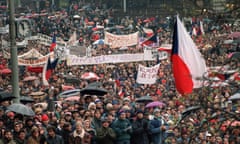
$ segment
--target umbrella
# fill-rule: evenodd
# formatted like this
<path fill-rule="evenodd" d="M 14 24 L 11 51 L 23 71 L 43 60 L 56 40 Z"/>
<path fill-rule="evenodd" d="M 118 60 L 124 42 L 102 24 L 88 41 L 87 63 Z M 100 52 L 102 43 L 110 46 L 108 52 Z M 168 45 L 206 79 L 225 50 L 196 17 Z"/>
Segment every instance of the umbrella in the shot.
<path fill-rule="evenodd" d="M 155 101 L 150 103 L 149 103 L 145 106 L 146 108 L 157 107 L 161 107 L 161 108 L 165 106 L 165 103 L 164 103 L 160 101 Z"/>
<path fill-rule="evenodd" d="M 37 99 L 40 100 L 44 100 L 47 94 L 45 92 L 39 91 L 37 92 L 33 92 L 28 95 L 34 98 L 32 99 L 36 99 L 35 100 Z"/>
<path fill-rule="evenodd" d="M 77 19 L 82 18 L 78 15 L 74 15 L 73 18 Z"/>
<path fill-rule="evenodd" d="M 60 97 L 65 98 L 73 96 L 80 95 L 80 89 L 75 89 L 71 90 L 68 90 L 63 92 L 58 95 L 58 97 Z"/>
<path fill-rule="evenodd" d="M 94 40 L 93 45 L 103 45 L 104 44 L 104 40 L 102 39 L 100 39 L 95 41 Z"/>
<path fill-rule="evenodd" d="M 198 110 L 202 107 L 198 106 L 193 106 L 189 107 L 182 112 L 182 115 L 186 116 L 190 114 L 190 113 Z"/>
<path fill-rule="evenodd" d="M 88 25 L 94 25 L 95 23 L 91 21 L 86 24 Z"/>
<path fill-rule="evenodd" d="M 233 52 L 230 56 L 231 59 L 240 59 L 240 52 Z"/>
<path fill-rule="evenodd" d="M 233 126 L 231 127 L 240 126 L 240 121 L 235 121 L 237 120 L 233 121 L 228 120 L 224 122 L 223 125 L 228 126 Z"/>
<path fill-rule="evenodd" d="M 46 96 L 46 93 L 41 91 L 37 91 L 39 92 L 33 92 L 28 95 L 32 96 Z"/>
<path fill-rule="evenodd" d="M 240 32 L 234 32 L 230 34 L 229 33 L 228 38 L 240 38 Z"/>
<path fill-rule="evenodd" d="M 13 93 L 6 92 L 2 91 L 4 92 L 0 92 L 0 102 L 5 101 L 11 100 L 15 98 L 17 98 L 11 94 Z"/>
<path fill-rule="evenodd" d="M 72 90 L 76 88 L 73 86 L 66 85 L 62 85 L 62 89 L 63 91 Z"/>
<path fill-rule="evenodd" d="M 45 102 L 42 102 L 34 104 L 34 106 L 35 108 L 40 106 L 43 110 L 46 110 L 48 106 L 48 103 Z"/>
<path fill-rule="evenodd" d="M 81 76 L 82 79 L 86 79 L 87 80 L 91 79 L 96 80 L 101 79 L 97 76 L 98 75 L 92 72 L 87 72 L 82 75 Z"/>
<path fill-rule="evenodd" d="M 233 40 L 229 39 L 231 40 L 226 40 L 222 43 L 225 44 L 232 44 L 233 42 Z"/>
<path fill-rule="evenodd" d="M 143 96 L 141 97 L 136 99 L 136 102 L 140 102 L 138 103 L 145 102 L 152 102 L 152 100 L 153 102 L 152 97 L 148 96 Z"/>
<path fill-rule="evenodd" d="M 27 116 L 34 116 L 35 114 L 33 110 L 29 107 L 23 104 L 15 103 L 13 104 L 11 104 L 11 105 L 7 107 L 7 109 L 16 113 L 21 114 Z"/>
<path fill-rule="evenodd" d="M 99 86 L 92 85 L 88 85 L 87 87 L 80 90 L 81 95 L 90 94 L 88 95 L 93 95 L 102 96 L 108 93 L 108 91 L 106 89 L 98 87 Z"/>
<path fill-rule="evenodd" d="M 238 92 L 233 95 L 229 97 L 229 100 L 239 100 L 240 98 L 240 93 Z"/>
<path fill-rule="evenodd" d="M 73 96 L 69 97 L 67 97 L 67 98 L 63 100 L 65 101 L 79 101 L 80 97 L 78 96 Z"/>
<path fill-rule="evenodd" d="M 34 102 L 34 99 L 30 98 L 32 97 L 26 96 L 21 96 L 20 98 L 20 102 L 24 104 L 26 103 L 30 103 Z"/>
<path fill-rule="evenodd" d="M 0 72 L 0 74 L 10 74 L 11 72 L 11 70 L 7 68 L 3 69 L 1 69 Z"/>
<path fill-rule="evenodd" d="M 74 77 L 66 77 L 65 80 L 66 83 L 78 83 L 76 84 L 80 83 L 80 80 L 78 78 Z"/>
<path fill-rule="evenodd" d="M 38 77 L 34 76 L 30 76 L 26 77 L 22 80 L 25 81 L 32 81 L 38 79 Z"/>

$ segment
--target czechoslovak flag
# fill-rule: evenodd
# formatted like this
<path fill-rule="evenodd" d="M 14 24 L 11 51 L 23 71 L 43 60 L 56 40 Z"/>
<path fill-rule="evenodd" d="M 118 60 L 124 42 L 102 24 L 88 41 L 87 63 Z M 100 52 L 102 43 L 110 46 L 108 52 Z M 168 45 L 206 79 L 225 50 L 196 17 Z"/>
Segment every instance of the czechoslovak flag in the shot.
<path fill-rule="evenodd" d="M 48 86 L 49 85 L 48 80 L 49 80 L 51 76 L 53 71 L 57 65 L 58 61 L 58 58 L 55 59 L 51 61 L 50 57 L 49 56 L 48 60 L 45 65 L 43 69 L 43 74 L 42 78 L 43 82 L 43 85 Z"/>
<path fill-rule="evenodd" d="M 198 88 L 202 86 L 203 85 L 201 80 L 204 74 L 207 70 L 206 66 L 205 61 L 202 57 L 200 52 L 183 25 L 178 16 L 174 26 L 173 40 L 172 51 L 172 55 L 171 57 L 173 74 L 175 81 L 177 91 L 183 95 L 192 93 L 193 88 Z"/>
<path fill-rule="evenodd" d="M 54 34 L 52 38 L 52 42 L 50 46 L 50 52 L 53 52 L 56 46 L 56 35 Z"/>

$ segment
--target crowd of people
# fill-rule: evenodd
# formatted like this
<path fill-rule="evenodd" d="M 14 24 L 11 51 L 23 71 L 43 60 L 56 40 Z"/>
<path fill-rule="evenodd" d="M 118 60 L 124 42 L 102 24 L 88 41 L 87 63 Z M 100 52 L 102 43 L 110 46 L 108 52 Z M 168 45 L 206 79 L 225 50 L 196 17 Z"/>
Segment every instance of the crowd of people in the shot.
<path fill-rule="evenodd" d="M 239 84 L 234 86 L 230 84 L 222 86 L 221 85 L 214 87 L 208 86 L 209 89 L 196 89 L 193 93 L 186 97 L 183 96 L 176 91 L 171 70 L 171 64 L 170 57 L 161 61 L 156 83 L 151 85 L 138 84 L 136 80 L 138 65 L 151 66 L 159 63 L 159 60 L 152 61 L 134 62 L 114 64 L 83 65 L 77 66 L 68 66 L 66 60 L 60 60 L 49 81 L 49 86 L 44 86 L 42 82 L 42 73 L 37 73 L 31 72 L 24 66 L 19 67 L 19 83 L 20 95 L 31 97 L 32 92 L 43 92 L 43 96 L 34 96 L 34 102 L 25 104 L 34 110 L 36 116 L 25 116 L 6 109 L 13 101 L 7 100 L 1 101 L 0 116 L 0 144 L 119 144 L 183 144 L 188 143 L 193 140 L 193 143 L 206 144 L 235 144 L 240 143 L 240 138 L 239 121 L 234 125 L 222 123 L 228 121 L 235 120 L 231 117 L 226 117 L 225 110 L 239 116 L 240 108 L 240 103 L 227 99 L 239 90 Z M 63 11 L 30 18 L 34 21 L 33 33 L 42 33 L 51 36 L 55 34 L 60 38 L 67 41 L 74 31 L 77 31 L 78 45 L 83 45 L 92 48 L 91 56 L 125 53 L 132 53 L 143 52 L 143 48 L 139 45 L 129 47 L 123 50 L 116 49 L 112 49 L 107 45 L 92 45 L 93 42 L 99 39 L 104 39 L 104 31 L 101 29 L 96 31 L 92 29 L 97 25 L 107 27 L 110 32 L 116 34 L 129 34 L 136 31 L 143 27 L 152 29 L 154 33 L 158 33 L 159 41 L 159 45 L 172 42 L 172 33 L 171 29 L 172 25 L 171 18 L 151 17 L 142 16 L 136 17 L 123 17 L 119 22 L 119 18 L 112 17 L 111 12 L 92 5 L 89 9 L 80 9 L 83 5 L 78 5 L 67 11 Z M 239 72 L 239 61 L 233 61 L 229 64 L 225 62 L 229 60 L 228 53 L 240 51 L 239 44 L 225 44 L 224 41 L 232 31 L 236 31 L 238 26 L 214 23 L 204 23 L 205 31 L 205 35 L 192 36 L 195 41 L 206 61 L 207 67 L 230 65 L 237 62 L 236 67 Z M 107 90 L 106 95 L 78 95 L 79 99 L 66 100 L 58 96 L 62 92 L 71 89 L 82 89 L 86 87 L 91 83 L 96 81 L 101 83 L 102 88 Z M 48 53 L 49 46 L 37 43 L 39 41 L 34 41 L 23 48 L 18 53 L 20 54 L 34 48 L 44 55 Z M 0 86 L 2 89 L 0 95 L 7 92 L 12 93 L 11 78 L 10 74 L 2 74 L 0 77 Z M 201 104 L 202 96 L 209 100 L 207 104 L 209 107 L 206 111 L 203 109 L 190 114 L 184 120 L 183 113 L 188 108 Z M 146 108 L 147 100 L 139 103 L 138 99 L 145 96 L 151 97 L 151 101 L 161 101 L 163 105 L 154 107 Z M 92 80 L 81 79 L 81 75 L 87 72 L 93 72 L 101 78 L 97 80 Z M 37 79 L 29 81 L 23 81 L 24 78 L 29 76 L 36 76 Z M 193 139 L 191 138 L 198 127 L 200 129 Z M 2 57 L 2 63 L 8 64 L 8 61 Z M 67 78 L 74 78 L 78 81 L 67 81 Z M 197 21 L 206 17 L 203 16 L 197 16 Z M 210 120 L 208 118 L 214 114 L 218 115 Z M 212 28 L 211 26 L 219 25 L 219 28 Z M 142 32 L 142 37 L 147 36 Z M 215 109 L 211 109 L 213 103 Z M 78 14 L 80 17 L 73 17 Z"/>

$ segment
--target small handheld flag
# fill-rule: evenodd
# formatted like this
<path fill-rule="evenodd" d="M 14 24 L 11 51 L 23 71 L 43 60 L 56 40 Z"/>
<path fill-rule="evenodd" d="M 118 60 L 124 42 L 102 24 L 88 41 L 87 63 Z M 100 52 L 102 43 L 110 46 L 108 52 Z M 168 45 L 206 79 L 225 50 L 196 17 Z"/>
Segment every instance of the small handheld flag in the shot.
<path fill-rule="evenodd" d="M 50 52 L 53 52 L 56 46 L 56 35 L 54 33 L 52 40 L 52 42 L 50 48 Z"/>
<path fill-rule="evenodd" d="M 52 73 L 56 66 L 58 62 L 58 59 L 54 59 L 52 62 L 49 57 L 48 60 L 43 69 L 43 76 L 42 77 L 43 81 L 43 85 L 49 86 L 47 85 L 49 85 L 48 81 L 50 78 L 52 74 Z"/>

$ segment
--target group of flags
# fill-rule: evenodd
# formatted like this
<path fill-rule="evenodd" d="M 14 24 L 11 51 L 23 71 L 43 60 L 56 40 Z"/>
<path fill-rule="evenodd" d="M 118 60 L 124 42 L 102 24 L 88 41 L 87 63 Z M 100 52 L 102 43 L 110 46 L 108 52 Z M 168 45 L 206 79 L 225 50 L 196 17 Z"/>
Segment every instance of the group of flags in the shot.
<path fill-rule="evenodd" d="M 203 76 L 207 71 L 206 63 L 194 42 L 181 21 L 177 15 L 175 23 L 172 42 L 171 61 L 172 69 L 176 87 L 177 90 L 180 94 L 185 95 L 192 93 L 193 89 L 201 87 L 203 85 L 202 80 Z M 58 62 L 58 58 L 51 58 L 49 57 L 47 62 L 43 68 L 43 84 L 48 86 L 48 81 L 51 76 L 51 74 L 55 68 Z M 147 45 L 147 46 L 158 42 L 158 38 L 156 33 L 149 29 L 142 29 L 147 34 L 147 38 L 141 43 L 141 46 Z M 124 93 L 124 89 L 120 87 L 120 83 L 119 78 L 120 77 L 116 76 L 116 85 L 119 89 L 118 94 L 121 98 Z M 53 35 L 52 42 L 48 51 L 53 53 L 56 46 L 56 35 Z M 72 41 L 74 42 L 76 38 L 75 35 Z M 202 27 L 200 24 L 200 28 Z"/>

